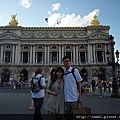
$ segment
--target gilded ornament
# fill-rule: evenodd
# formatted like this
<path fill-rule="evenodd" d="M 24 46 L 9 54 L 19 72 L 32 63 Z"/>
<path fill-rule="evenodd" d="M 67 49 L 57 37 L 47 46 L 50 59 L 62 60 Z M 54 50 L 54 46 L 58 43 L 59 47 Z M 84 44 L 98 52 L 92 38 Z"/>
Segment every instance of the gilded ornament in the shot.
<path fill-rule="evenodd" d="M 93 21 L 92 19 L 90 23 L 91 25 L 92 26 L 99 26 L 100 24 L 100 23 L 97 19 L 97 15 L 94 15 L 93 17 Z"/>
<path fill-rule="evenodd" d="M 16 20 L 16 18 L 17 14 L 13 15 L 11 15 L 12 19 L 11 21 L 10 19 L 9 26 L 17 26 L 18 24 L 18 20 Z"/>

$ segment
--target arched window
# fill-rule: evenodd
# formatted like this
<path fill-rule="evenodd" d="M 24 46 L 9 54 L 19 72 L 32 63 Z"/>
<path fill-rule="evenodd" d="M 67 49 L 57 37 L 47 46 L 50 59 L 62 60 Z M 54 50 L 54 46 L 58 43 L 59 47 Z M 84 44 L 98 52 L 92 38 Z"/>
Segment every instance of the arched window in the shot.
<path fill-rule="evenodd" d="M 98 49 L 101 49 L 102 47 L 101 43 L 100 45 L 99 43 L 97 46 Z"/>
<path fill-rule="evenodd" d="M 68 45 L 67 44 L 66 49 L 70 49 L 70 45 Z"/>
<path fill-rule="evenodd" d="M 39 44 L 38 49 L 42 49 L 43 47 L 44 46 L 40 45 Z"/>
<path fill-rule="evenodd" d="M 56 45 L 54 45 L 53 44 L 52 49 L 56 49 Z"/>
<path fill-rule="evenodd" d="M 6 47 L 7 49 L 11 49 L 9 48 L 12 46 L 8 45 Z"/>
<path fill-rule="evenodd" d="M 25 44 L 24 49 L 28 49 L 28 46 L 26 45 Z"/>
<path fill-rule="evenodd" d="M 85 47 L 86 46 L 82 45 L 81 44 L 80 49 L 85 49 Z"/>

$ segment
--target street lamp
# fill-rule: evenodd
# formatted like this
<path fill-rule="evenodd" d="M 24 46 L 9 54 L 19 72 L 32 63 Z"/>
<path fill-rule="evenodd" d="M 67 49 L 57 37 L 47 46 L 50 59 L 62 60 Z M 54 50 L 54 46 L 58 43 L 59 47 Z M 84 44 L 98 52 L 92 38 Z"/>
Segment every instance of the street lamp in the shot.
<path fill-rule="evenodd" d="M 112 88 L 112 92 L 111 97 L 118 98 L 120 97 L 120 94 L 118 90 L 118 85 L 116 77 L 116 68 L 115 61 L 110 62 L 109 59 L 108 55 L 109 57 L 110 53 L 110 51 L 109 53 L 107 50 L 106 55 L 108 58 L 107 57 L 108 61 L 108 65 L 110 65 L 111 63 L 113 71 L 113 75 Z M 117 62 L 118 62 L 119 55 L 119 51 L 118 50 L 114 53 L 116 54 Z"/>
<path fill-rule="evenodd" d="M 116 54 L 117 62 L 118 64 L 119 58 L 119 51 L 117 49 L 115 53 Z"/>

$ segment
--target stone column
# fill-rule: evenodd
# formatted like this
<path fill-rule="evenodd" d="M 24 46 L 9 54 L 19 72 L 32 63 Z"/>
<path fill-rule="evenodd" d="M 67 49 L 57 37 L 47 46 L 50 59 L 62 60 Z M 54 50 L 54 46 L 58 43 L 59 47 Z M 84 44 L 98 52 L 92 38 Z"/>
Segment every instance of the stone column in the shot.
<path fill-rule="evenodd" d="M 73 58 L 73 63 L 74 65 L 76 61 L 75 60 L 76 56 L 75 58 L 75 45 L 73 45 L 73 57 L 70 58 Z"/>
<path fill-rule="evenodd" d="M 89 65 L 90 63 L 91 55 L 90 46 L 88 42 L 87 52 L 88 62 Z"/>
<path fill-rule="evenodd" d="M 18 51 L 17 58 L 18 56 L 17 64 L 19 64 L 21 59 L 21 53 L 20 42 L 18 42 L 18 49 L 17 53 Z M 23 60 L 23 59 L 22 58 L 22 60 Z"/>
<path fill-rule="evenodd" d="M 32 64 L 32 60 L 33 54 L 32 53 L 33 49 L 32 51 L 33 46 L 31 44 L 30 49 L 30 64 Z"/>
<path fill-rule="evenodd" d="M 71 63 L 73 63 L 73 53 L 72 55 L 73 52 L 71 50 Z"/>
<path fill-rule="evenodd" d="M 48 51 L 47 58 L 48 56 L 47 60 L 47 64 L 49 64 L 50 59 L 49 55 L 50 53 L 49 49 L 49 45 L 46 47 L 48 47 Z"/>
<path fill-rule="evenodd" d="M 22 56 L 21 63 L 23 63 L 23 51 L 22 54 L 21 52 Z"/>
<path fill-rule="evenodd" d="M 61 64 L 61 45 L 59 45 L 59 64 Z"/>
<path fill-rule="evenodd" d="M 36 58 L 36 64 L 37 62 L 37 54 L 39 53 L 35 52 Z"/>
<path fill-rule="evenodd" d="M 78 65 L 78 45 L 76 45 L 76 62 Z"/>
<path fill-rule="evenodd" d="M 62 45 L 62 59 L 64 56 L 64 45 Z"/>
<path fill-rule="evenodd" d="M 107 63 L 108 62 L 107 59 L 106 55 L 107 49 L 107 45 L 105 43 L 105 62 Z"/>
<path fill-rule="evenodd" d="M 89 52 L 90 56 L 90 64 L 93 63 L 93 59 L 92 48 L 92 44 L 90 44 L 90 54 Z"/>
<path fill-rule="evenodd" d="M 12 56 L 12 64 L 14 64 L 14 58 L 15 60 L 14 56 L 15 52 L 14 54 L 15 49 L 15 45 L 13 43 L 13 47 Z"/>
<path fill-rule="evenodd" d="M 46 48 L 47 46 L 45 44 L 44 48 L 45 46 L 44 51 L 44 64 L 46 65 L 47 51 Z"/>
<path fill-rule="evenodd" d="M 78 53 L 79 55 L 79 64 L 81 64 L 81 59 L 80 52 Z"/>
<path fill-rule="evenodd" d="M 5 51 L 4 51 L 3 55 L 4 54 L 3 56 L 4 58 L 3 62 L 5 63 Z"/>
<path fill-rule="evenodd" d="M 1 60 L 0 60 L 2 64 L 3 60 L 3 44 L 1 44 Z"/>
<path fill-rule="evenodd" d="M 33 47 L 33 57 L 32 55 L 33 59 L 33 65 L 35 62 L 35 44 Z"/>
<path fill-rule="evenodd" d="M 17 64 L 18 51 L 18 47 L 16 43 L 15 48 L 15 64 Z"/>
<path fill-rule="evenodd" d="M 94 59 L 94 63 L 96 63 L 96 59 L 95 50 L 95 44 L 93 44 L 93 49 Z"/>
<path fill-rule="evenodd" d="M 28 52 L 28 63 L 30 63 L 30 52 Z"/>

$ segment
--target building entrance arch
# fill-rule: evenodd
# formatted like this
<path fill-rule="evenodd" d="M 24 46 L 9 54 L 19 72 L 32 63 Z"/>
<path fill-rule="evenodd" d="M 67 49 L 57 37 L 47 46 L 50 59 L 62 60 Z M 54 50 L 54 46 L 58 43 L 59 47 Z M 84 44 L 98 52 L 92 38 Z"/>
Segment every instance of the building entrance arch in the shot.
<path fill-rule="evenodd" d="M 1 78 L 1 86 L 4 86 L 4 82 L 5 83 L 7 87 L 8 84 L 7 83 L 9 82 L 10 78 L 10 70 L 6 68 L 4 69 L 2 69 Z"/>
<path fill-rule="evenodd" d="M 83 69 L 80 71 L 81 76 L 83 79 L 83 81 L 88 82 L 88 75 L 87 70 Z"/>
<path fill-rule="evenodd" d="M 28 81 L 28 71 L 25 69 L 21 71 L 20 74 L 20 82 L 24 82 Z"/>
<path fill-rule="evenodd" d="M 101 67 L 98 69 L 98 79 L 102 81 L 103 80 L 107 81 L 106 80 L 106 74 L 105 76 L 106 71 L 105 68 Z"/>

